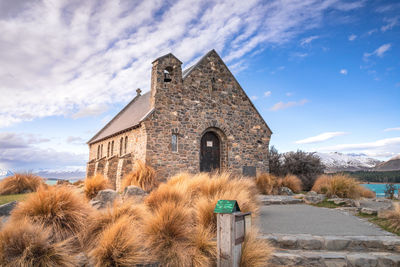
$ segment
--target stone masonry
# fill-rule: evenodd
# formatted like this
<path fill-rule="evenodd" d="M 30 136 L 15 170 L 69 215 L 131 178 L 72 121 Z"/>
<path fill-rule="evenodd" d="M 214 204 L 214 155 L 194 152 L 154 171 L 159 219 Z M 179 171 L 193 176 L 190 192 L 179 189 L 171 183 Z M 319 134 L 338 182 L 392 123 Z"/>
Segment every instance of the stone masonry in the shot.
<path fill-rule="evenodd" d="M 138 121 L 128 129 L 114 133 L 100 140 L 96 140 L 96 136 L 101 136 L 101 131 L 107 131 L 107 127 L 115 127 L 112 121 L 89 141 L 90 154 L 87 169 L 87 177 L 99 172 L 106 176 L 118 190 L 122 177 L 131 171 L 136 160 L 141 160 L 155 169 L 160 179 L 165 179 L 181 171 L 195 173 L 200 171 L 200 146 L 203 135 L 208 132 L 212 132 L 218 137 L 220 145 L 219 165 L 221 170 L 227 170 L 236 174 L 253 175 L 257 173 L 268 171 L 268 148 L 271 135 L 271 131 L 246 94 L 222 60 L 214 50 L 208 53 L 196 64 L 183 72 L 181 68 L 182 63 L 173 55 L 169 54 L 159 58 L 153 62 L 150 95 L 141 95 L 139 90 L 137 99 L 148 97 L 149 105 L 144 118 Z M 172 134 L 177 137 L 177 151 L 173 151 L 171 141 Z M 109 143 L 114 141 L 112 157 L 107 148 Z M 118 115 L 121 119 L 125 116 L 124 110 Z M 125 151 L 124 143 L 127 136 L 128 143 Z M 136 108 L 132 106 L 125 110 Z M 136 105 L 132 101 L 129 105 Z M 168 75 L 169 80 L 164 79 Z"/>

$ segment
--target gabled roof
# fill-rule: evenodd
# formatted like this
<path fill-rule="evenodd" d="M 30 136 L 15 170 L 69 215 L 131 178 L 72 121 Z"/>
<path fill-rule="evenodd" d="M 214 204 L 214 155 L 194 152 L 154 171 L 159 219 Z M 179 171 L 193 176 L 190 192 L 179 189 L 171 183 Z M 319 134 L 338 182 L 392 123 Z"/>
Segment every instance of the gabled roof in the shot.
<path fill-rule="evenodd" d="M 88 145 L 94 143 L 111 136 L 132 128 L 138 125 L 151 114 L 152 111 L 150 103 L 150 91 L 142 95 L 138 95 L 129 103 L 104 127 L 92 138 L 88 141 Z"/>

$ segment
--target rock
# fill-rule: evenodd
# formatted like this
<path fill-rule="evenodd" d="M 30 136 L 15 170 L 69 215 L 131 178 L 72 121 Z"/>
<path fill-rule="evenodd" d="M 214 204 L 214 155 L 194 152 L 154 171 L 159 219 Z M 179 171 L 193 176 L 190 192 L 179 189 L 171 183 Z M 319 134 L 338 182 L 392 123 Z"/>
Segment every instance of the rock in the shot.
<path fill-rule="evenodd" d="M 146 195 L 146 192 L 142 189 L 139 187 L 131 185 L 132 186 L 129 186 L 124 189 L 123 196 L 124 199 L 130 197 L 142 196 Z"/>
<path fill-rule="evenodd" d="M 293 191 L 290 188 L 286 187 L 282 187 L 280 188 L 279 189 L 279 195 L 285 195 L 290 196 L 294 195 Z"/>
<path fill-rule="evenodd" d="M 378 211 L 374 209 L 370 208 L 361 208 L 361 213 L 367 214 L 370 215 L 377 215 L 378 213 Z"/>
<path fill-rule="evenodd" d="M 9 216 L 11 212 L 15 207 L 18 203 L 17 201 L 13 201 L 2 205 L 0 205 L 0 216 Z"/>
<path fill-rule="evenodd" d="M 98 192 L 97 196 L 90 201 L 89 203 L 94 207 L 98 209 L 101 209 L 113 204 L 113 203 L 119 196 L 117 192 L 111 189 L 106 189 Z"/>
<path fill-rule="evenodd" d="M 358 203 L 356 204 L 354 200 L 346 198 L 331 198 L 327 200 L 333 202 L 337 205 L 347 207 L 357 207 L 357 204 L 358 204 L 359 207 L 359 203 Z"/>
<path fill-rule="evenodd" d="M 363 254 L 359 253 L 361 254 L 351 254 L 347 256 L 347 259 L 351 266 L 358 267 L 368 267 L 377 266 L 378 262 L 378 258 L 372 255 Z"/>
<path fill-rule="evenodd" d="M 317 204 L 323 201 L 326 197 L 324 194 L 317 194 L 316 192 L 312 191 L 311 191 L 307 193 L 304 199 L 306 203 L 311 204 Z"/>
<path fill-rule="evenodd" d="M 57 180 L 56 186 L 57 185 L 70 185 L 71 184 L 69 180 Z"/>

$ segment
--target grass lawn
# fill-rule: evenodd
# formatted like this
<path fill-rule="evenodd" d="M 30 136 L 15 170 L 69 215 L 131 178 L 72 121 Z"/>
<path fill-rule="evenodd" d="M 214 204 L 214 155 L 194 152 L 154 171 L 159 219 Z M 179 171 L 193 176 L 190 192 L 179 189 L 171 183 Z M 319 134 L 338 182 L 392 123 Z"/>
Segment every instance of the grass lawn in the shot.
<path fill-rule="evenodd" d="M 388 220 L 384 219 L 385 218 L 380 218 L 376 215 L 371 215 L 362 213 L 358 213 L 357 216 L 367 219 L 368 221 L 377 225 L 383 229 L 387 231 L 395 234 L 399 236 L 400 236 L 400 230 L 398 231 L 394 231 L 390 226 Z"/>
<path fill-rule="evenodd" d="M 0 205 L 5 204 L 9 202 L 16 201 L 21 201 L 26 199 L 31 193 L 26 193 L 24 194 L 20 194 L 4 195 L 0 195 Z"/>

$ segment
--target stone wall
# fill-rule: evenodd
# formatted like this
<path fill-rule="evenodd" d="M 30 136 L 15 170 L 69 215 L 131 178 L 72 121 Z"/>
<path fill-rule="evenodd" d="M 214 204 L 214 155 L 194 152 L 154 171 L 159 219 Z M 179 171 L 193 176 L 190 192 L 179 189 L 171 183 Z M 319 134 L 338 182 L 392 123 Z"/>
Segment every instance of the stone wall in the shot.
<path fill-rule="evenodd" d="M 145 122 L 147 133 L 147 148 L 146 163 L 155 168 L 161 177 L 167 177 L 181 171 L 198 172 L 200 164 L 200 139 L 207 130 L 216 132 L 221 142 L 221 164 L 222 168 L 242 175 L 244 167 L 255 167 L 257 172 L 268 172 L 268 149 L 271 132 L 245 93 L 217 54 L 213 50 L 203 58 L 182 81 L 181 62 L 171 55 L 160 58 L 153 63 L 152 76 L 152 102 L 155 108 L 154 112 Z M 171 136 L 174 133 L 178 134 L 178 152 L 171 152 Z M 172 69 L 171 75 L 172 81 L 168 83 L 163 82 L 164 68 Z"/>

